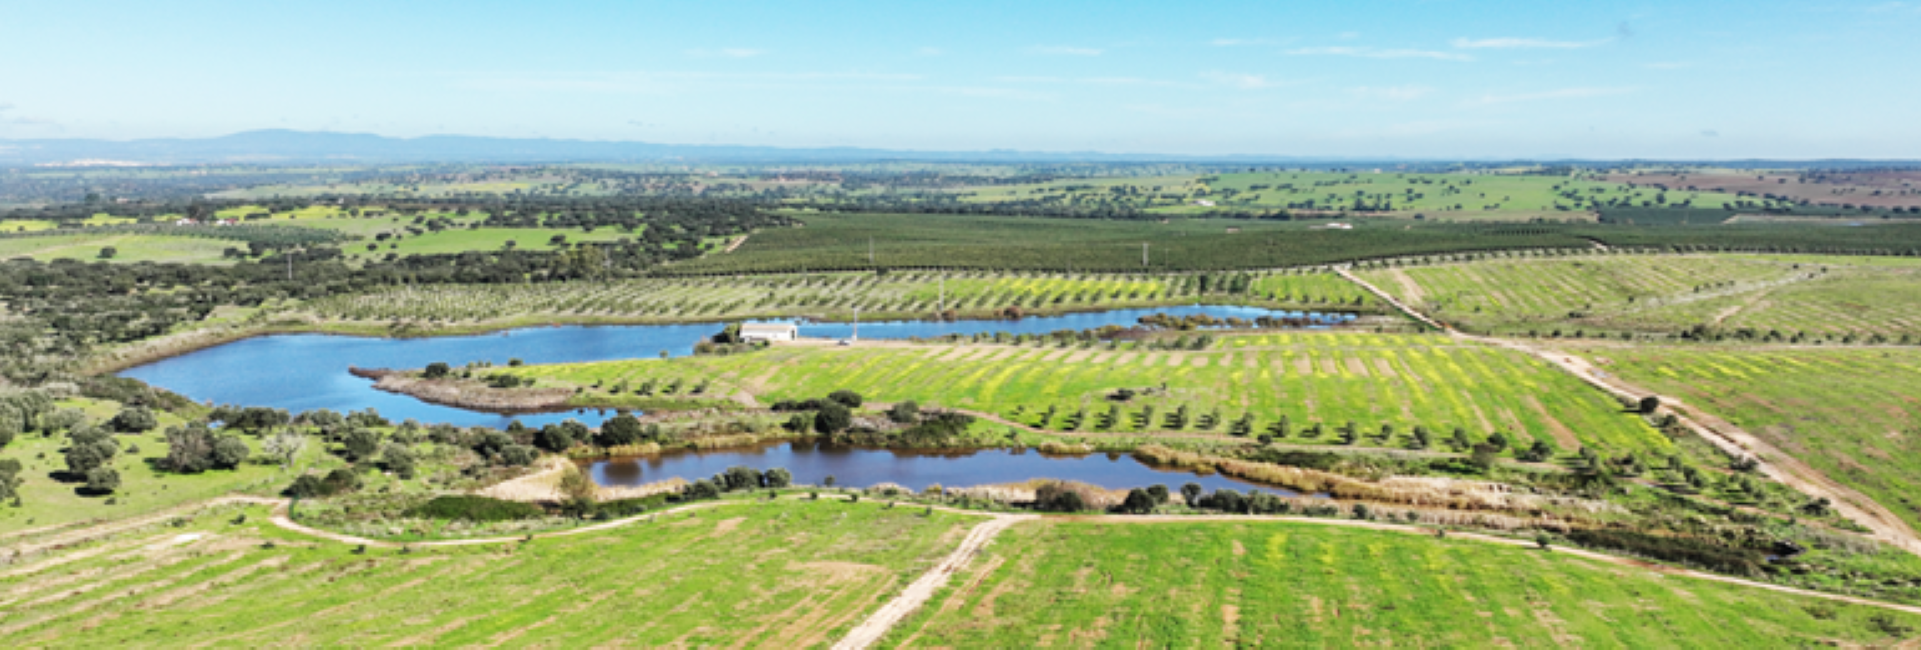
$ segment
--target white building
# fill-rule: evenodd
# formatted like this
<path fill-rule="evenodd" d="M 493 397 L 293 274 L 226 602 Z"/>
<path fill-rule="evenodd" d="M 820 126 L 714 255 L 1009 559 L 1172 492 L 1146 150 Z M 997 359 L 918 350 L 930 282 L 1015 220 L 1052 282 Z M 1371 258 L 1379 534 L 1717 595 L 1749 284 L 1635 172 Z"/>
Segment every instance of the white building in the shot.
<path fill-rule="evenodd" d="M 748 323 L 742 325 L 738 334 L 742 341 L 793 341 L 797 335 L 797 326 L 790 323 Z"/>

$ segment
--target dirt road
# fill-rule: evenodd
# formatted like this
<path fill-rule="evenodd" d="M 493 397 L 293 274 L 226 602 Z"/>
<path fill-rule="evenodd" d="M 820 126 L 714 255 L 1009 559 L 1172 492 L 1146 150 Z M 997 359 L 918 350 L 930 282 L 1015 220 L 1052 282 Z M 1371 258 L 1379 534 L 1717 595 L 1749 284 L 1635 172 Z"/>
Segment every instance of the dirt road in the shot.
<path fill-rule="evenodd" d="M 1018 523 L 1039 518 L 1034 515 L 996 515 L 991 519 L 976 526 L 953 552 L 851 631 L 839 642 L 832 647 L 836 650 L 857 650 L 867 648 L 885 636 L 895 625 L 923 605 L 959 571 L 965 567 L 999 533 Z"/>

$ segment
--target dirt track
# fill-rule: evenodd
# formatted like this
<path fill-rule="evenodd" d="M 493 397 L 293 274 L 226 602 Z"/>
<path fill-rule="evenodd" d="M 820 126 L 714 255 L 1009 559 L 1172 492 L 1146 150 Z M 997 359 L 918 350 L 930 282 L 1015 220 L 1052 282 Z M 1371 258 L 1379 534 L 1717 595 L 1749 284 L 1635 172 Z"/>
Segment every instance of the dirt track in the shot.
<path fill-rule="evenodd" d="M 895 625 L 924 604 L 949 581 L 952 575 L 966 566 L 1000 532 L 1020 522 L 1035 519 L 1036 515 L 996 515 L 992 519 L 975 526 L 957 548 L 932 569 L 910 584 L 898 595 L 853 629 L 839 642 L 832 647 L 836 650 L 857 650 L 869 647 L 887 634 Z"/>
<path fill-rule="evenodd" d="M 1712 444 L 1733 455 L 1754 457 L 1759 463 L 1758 472 L 1810 496 L 1829 499 L 1843 516 L 1870 529 L 1874 538 L 1921 556 L 1921 538 L 1906 522 L 1872 499 L 1827 477 L 1823 473 L 1727 421 L 1670 396 L 1660 395 L 1626 382 L 1610 374 L 1600 372 L 1585 359 L 1573 354 L 1539 348 L 1520 341 L 1466 334 L 1445 326 L 1404 304 L 1383 290 L 1354 276 L 1341 268 L 1336 268 L 1339 274 L 1386 301 L 1412 318 L 1440 329 L 1457 339 L 1506 348 L 1537 357 L 1618 398 L 1637 400 L 1646 396 L 1658 396 L 1663 404 L 1662 410 L 1675 416 L 1679 422 Z"/>

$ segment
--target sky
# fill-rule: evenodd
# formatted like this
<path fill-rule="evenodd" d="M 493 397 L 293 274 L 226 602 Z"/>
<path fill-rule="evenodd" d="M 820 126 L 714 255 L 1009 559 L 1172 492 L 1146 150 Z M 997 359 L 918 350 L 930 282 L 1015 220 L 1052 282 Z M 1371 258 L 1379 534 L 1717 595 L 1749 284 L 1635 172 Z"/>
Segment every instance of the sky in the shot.
<path fill-rule="evenodd" d="M 0 1 L 0 139 L 206 137 L 266 128 L 372 133 L 397 137 L 443 134 L 802 147 L 842 146 L 955 151 L 999 149 L 1136 153 L 1443 158 L 1921 158 L 1921 0 L 1692 2 L 1490 2 L 1484 1 L 1210 2 L 850 2 L 406 1 Z"/>

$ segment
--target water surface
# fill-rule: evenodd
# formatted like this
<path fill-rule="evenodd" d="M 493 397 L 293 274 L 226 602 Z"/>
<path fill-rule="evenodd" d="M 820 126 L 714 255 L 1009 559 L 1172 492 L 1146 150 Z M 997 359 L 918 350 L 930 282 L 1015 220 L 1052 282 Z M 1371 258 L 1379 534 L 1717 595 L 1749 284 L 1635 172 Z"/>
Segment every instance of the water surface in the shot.
<path fill-rule="evenodd" d="M 318 334 L 271 335 L 238 341 L 139 366 L 120 373 L 201 401 L 281 408 L 294 412 L 322 408 L 344 412 L 373 408 L 390 419 L 502 428 L 514 418 L 533 426 L 574 417 L 594 427 L 610 413 L 587 411 L 509 416 L 437 405 L 373 389 L 371 381 L 348 375 L 348 367 L 411 369 L 439 361 L 456 365 L 483 360 L 502 366 L 515 357 L 529 364 L 597 361 L 640 357 L 689 355 L 697 342 L 721 330 L 721 322 L 671 325 L 563 326 L 517 329 L 482 335 L 395 339 Z M 1246 307 L 1200 305 L 1101 311 L 1011 320 L 899 321 L 860 324 L 859 336 L 871 339 L 931 338 L 944 335 L 1001 332 L 1033 334 L 1135 324 L 1140 317 L 1155 313 L 1175 315 L 1207 314 L 1216 318 L 1305 317 L 1330 325 L 1353 318 L 1346 314 L 1307 314 Z M 852 335 L 853 325 L 844 323 L 799 323 L 801 336 L 843 338 Z"/>
<path fill-rule="evenodd" d="M 1153 468 L 1127 455 L 1047 456 L 1036 451 L 996 449 L 936 452 L 835 446 L 817 442 L 794 442 L 735 449 L 679 452 L 643 457 L 616 458 L 588 463 L 588 474 L 601 486 L 634 486 L 678 477 L 690 481 L 713 476 L 732 466 L 747 466 L 762 471 L 780 466 L 792 472 L 796 484 L 821 485 L 826 477 L 833 476 L 837 486 L 866 487 L 887 481 L 918 491 L 935 484 L 950 487 L 1019 482 L 1040 478 L 1078 481 L 1116 490 L 1160 484 L 1174 491 L 1191 481 L 1210 491 L 1224 487 L 1244 491 L 1256 489 L 1291 497 L 1297 493 L 1216 475 L 1201 476 L 1188 472 Z"/>

